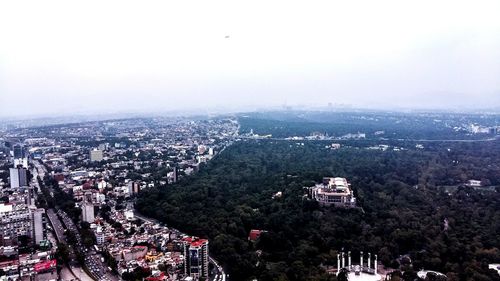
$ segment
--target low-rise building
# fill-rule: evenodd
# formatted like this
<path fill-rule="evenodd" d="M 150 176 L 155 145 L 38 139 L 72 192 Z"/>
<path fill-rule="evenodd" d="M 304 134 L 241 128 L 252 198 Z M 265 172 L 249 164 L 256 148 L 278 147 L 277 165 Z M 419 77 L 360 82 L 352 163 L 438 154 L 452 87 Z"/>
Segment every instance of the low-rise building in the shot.
<path fill-rule="evenodd" d="M 328 177 L 324 177 L 322 184 L 317 184 L 313 187 L 309 188 L 312 198 L 317 201 L 323 206 L 328 206 L 333 205 L 341 207 L 354 207 L 356 203 L 356 200 L 350 187 L 350 185 L 345 178 L 335 177 L 336 178 Z"/>
<path fill-rule="evenodd" d="M 102 161 L 103 159 L 103 151 L 98 149 L 94 149 L 90 151 L 90 161 L 94 162 L 95 161 Z"/>

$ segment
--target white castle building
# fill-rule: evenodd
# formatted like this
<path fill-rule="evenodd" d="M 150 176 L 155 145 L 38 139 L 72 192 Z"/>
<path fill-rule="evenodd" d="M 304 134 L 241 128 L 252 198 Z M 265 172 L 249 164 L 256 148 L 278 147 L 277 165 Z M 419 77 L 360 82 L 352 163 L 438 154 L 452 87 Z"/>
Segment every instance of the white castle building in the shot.
<path fill-rule="evenodd" d="M 356 202 L 356 198 L 354 196 L 349 184 L 345 178 L 335 177 L 324 177 L 322 183 L 309 188 L 312 199 L 317 201 L 323 206 L 328 206 L 333 205 L 341 207 L 355 207 Z"/>

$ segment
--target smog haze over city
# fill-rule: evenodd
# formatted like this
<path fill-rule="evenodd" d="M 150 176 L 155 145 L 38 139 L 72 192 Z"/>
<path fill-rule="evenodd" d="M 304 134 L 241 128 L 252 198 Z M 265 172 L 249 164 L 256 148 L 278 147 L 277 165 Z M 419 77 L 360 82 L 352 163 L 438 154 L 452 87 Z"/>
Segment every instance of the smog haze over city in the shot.
<path fill-rule="evenodd" d="M 66 1 L 0 1 L 0 281 L 474 281 L 500 281 L 500 1 L 404 0 L 302 1 L 289 0 L 221 1 Z"/>
<path fill-rule="evenodd" d="M 179 111 L 242 111 L 283 106 L 316 107 L 329 104 L 372 109 L 498 109 L 500 101 L 500 19 L 497 15 L 500 5 L 498 1 L 445 1 L 305 1 L 150 1 L 143 3 L 132 1 L 48 1 L 8 1 L 0 4 L 0 117 L 38 115 L 68 115 L 78 113 L 141 113 Z M 22 99 L 22 110 L 17 106 Z"/>

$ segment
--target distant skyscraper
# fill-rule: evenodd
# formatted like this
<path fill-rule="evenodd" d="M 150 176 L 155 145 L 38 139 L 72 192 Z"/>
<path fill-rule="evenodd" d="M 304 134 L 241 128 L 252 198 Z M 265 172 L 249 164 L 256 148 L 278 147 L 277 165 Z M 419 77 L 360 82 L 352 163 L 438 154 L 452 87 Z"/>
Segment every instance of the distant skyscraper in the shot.
<path fill-rule="evenodd" d="M 196 280 L 201 277 L 208 278 L 208 265 L 209 263 L 208 240 L 204 239 L 200 239 L 196 237 L 187 237 L 183 239 L 184 257 L 185 258 L 184 265 L 184 274 L 190 276 Z"/>
<path fill-rule="evenodd" d="M 90 151 L 90 161 L 102 161 L 103 159 L 103 151 L 101 150 L 95 149 Z"/>
<path fill-rule="evenodd" d="M 27 170 L 24 168 L 19 167 L 21 168 L 10 168 L 10 182 L 11 188 L 17 188 L 21 187 L 26 186 L 28 185 L 27 174 Z"/>

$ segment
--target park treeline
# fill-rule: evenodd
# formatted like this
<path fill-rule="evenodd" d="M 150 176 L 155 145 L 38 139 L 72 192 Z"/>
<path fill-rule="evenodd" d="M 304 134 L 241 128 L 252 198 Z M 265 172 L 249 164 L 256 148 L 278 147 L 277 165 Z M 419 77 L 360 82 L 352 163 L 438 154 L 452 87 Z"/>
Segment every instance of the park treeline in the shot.
<path fill-rule="evenodd" d="M 234 280 L 335 280 L 335 276 L 325 273 L 329 266 L 336 266 L 336 254 L 343 249 L 353 253 L 353 261 L 359 260 L 358 251 L 375 253 L 383 265 L 396 271 L 405 271 L 405 280 L 414 280 L 416 271 L 423 269 L 435 270 L 448 274 L 448 280 L 499 280 L 498 273 L 488 269 L 488 263 L 500 261 L 500 143 L 495 141 L 470 143 L 436 142 L 426 144 L 425 149 L 416 149 L 412 143 L 404 150 L 374 150 L 348 143 L 337 150 L 328 149 L 324 142 L 302 142 L 267 140 L 237 141 L 213 160 L 201 166 L 199 172 L 173 185 L 160 186 L 142 191 L 136 205 L 138 210 L 186 233 L 210 239 L 210 253 L 223 264 Z M 321 206 L 308 198 L 304 187 L 312 185 L 326 176 L 345 177 L 351 184 L 358 201 L 358 208 L 348 209 Z M 470 179 L 482 180 L 491 187 L 475 189 L 463 185 Z M 249 242 L 247 238 L 251 229 L 266 230 L 256 242 Z M 282 196 L 273 199 L 273 195 L 280 191 Z"/>

